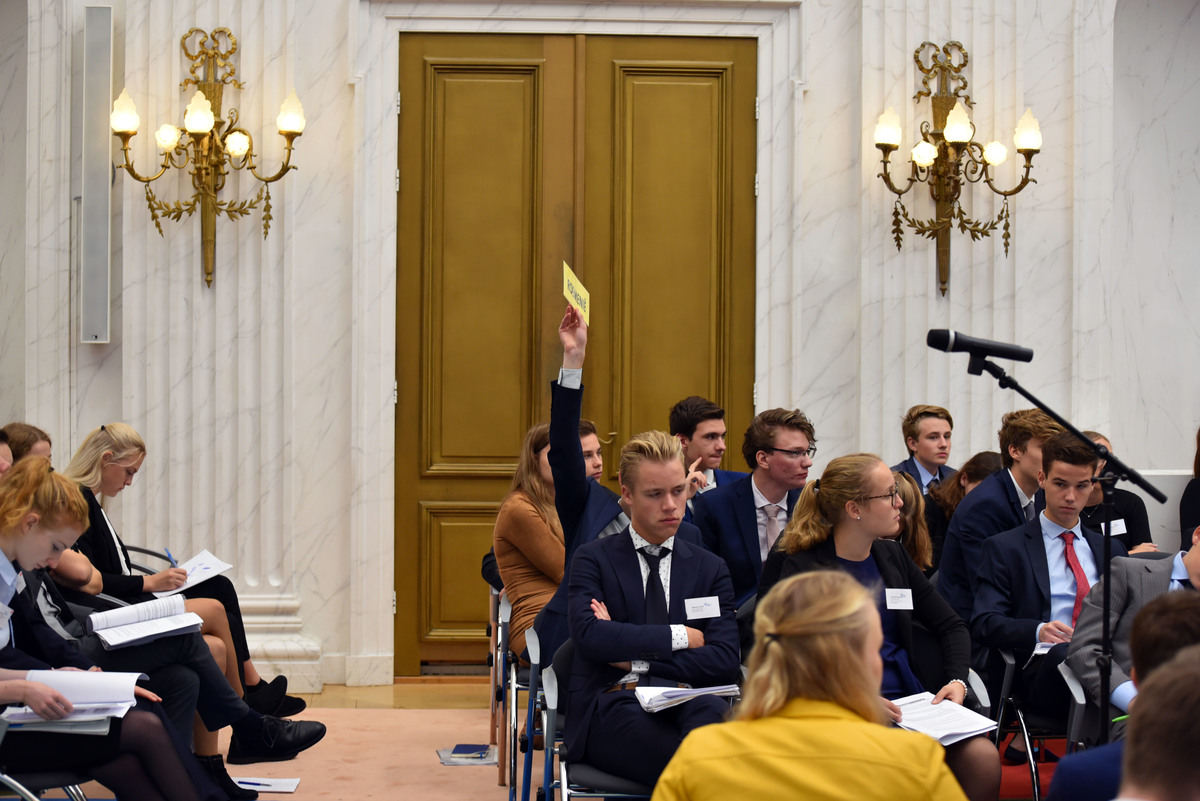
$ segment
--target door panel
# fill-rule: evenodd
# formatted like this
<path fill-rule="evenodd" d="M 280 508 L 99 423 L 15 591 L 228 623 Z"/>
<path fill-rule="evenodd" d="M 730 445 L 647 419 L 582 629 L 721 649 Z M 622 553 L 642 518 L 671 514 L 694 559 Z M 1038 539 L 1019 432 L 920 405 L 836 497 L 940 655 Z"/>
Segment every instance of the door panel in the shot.
<path fill-rule="evenodd" d="M 548 381 L 555 376 L 560 357 L 555 329 L 562 312 L 561 262 L 568 261 L 593 294 L 591 346 L 585 374 L 585 411 L 604 433 L 618 431 L 605 455 L 612 476 L 620 443 L 637 431 L 665 425 L 667 408 L 686 394 L 702 394 L 726 406 L 731 430 L 748 422 L 753 410 L 753 205 L 755 48 L 752 40 L 619 37 L 404 34 L 400 42 L 400 175 L 398 225 L 396 537 L 396 670 L 416 674 L 424 661 L 484 659 L 487 600 L 477 563 L 490 546 L 492 521 L 511 478 L 524 432 L 535 421 L 549 419 Z"/>

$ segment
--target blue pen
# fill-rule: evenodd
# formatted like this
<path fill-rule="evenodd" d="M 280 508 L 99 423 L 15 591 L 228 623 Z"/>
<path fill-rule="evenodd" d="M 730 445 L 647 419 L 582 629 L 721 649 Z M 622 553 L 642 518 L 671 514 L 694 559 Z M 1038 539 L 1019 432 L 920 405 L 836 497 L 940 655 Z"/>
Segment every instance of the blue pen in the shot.
<path fill-rule="evenodd" d="M 263 787 L 270 786 L 270 784 L 262 782 L 258 782 L 242 779 L 238 779 L 234 782 L 242 785 Z"/>
<path fill-rule="evenodd" d="M 167 557 L 172 568 L 179 566 L 176 561 L 170 552 L 169 548 L 164 548 Z"/>

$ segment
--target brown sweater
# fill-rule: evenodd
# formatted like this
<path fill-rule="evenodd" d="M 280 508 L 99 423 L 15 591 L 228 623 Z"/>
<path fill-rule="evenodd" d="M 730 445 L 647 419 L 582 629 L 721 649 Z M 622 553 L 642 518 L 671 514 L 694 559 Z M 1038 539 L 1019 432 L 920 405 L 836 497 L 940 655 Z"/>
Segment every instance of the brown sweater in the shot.
<path fill-rule="evenodd" d="M 543 606 L 551 599 L 563 576 L 565 553 L 563 538 L 538 511 L 525 493 L 518 490 L 507 497 L 500 508 L 494 530 L 493 539 L 497 564 L 513 609 L 510 630 L 511 649 L 518 655 L 525 650 L 525 633 Z"/>

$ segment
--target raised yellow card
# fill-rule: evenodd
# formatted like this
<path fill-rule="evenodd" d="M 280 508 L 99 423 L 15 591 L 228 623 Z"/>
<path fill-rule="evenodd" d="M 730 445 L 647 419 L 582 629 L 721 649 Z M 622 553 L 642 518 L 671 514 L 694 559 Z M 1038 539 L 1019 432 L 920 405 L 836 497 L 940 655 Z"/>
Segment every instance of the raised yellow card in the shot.
<path fill-rule="evenodd" d="M 585 324 L 590 326 L 590 294 L 564 260 L 563 265 L 563 292 L 570 305 L 577 309 L 582 316 Z"/>

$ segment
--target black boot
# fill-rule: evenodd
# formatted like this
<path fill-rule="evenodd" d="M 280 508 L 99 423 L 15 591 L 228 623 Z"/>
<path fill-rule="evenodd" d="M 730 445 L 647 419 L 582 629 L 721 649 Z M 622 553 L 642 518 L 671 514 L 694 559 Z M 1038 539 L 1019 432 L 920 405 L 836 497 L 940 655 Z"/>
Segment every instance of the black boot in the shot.
<path fill-rule="evenodd" d="M 258 798 L 258 792 L 251 789 L 243 788 L 236 784 L 228 774 L 225 768 L 222 756 L 218 755 L 194 755 L 205 771 L 219 788 L 233 801 L 253 801 Z"/>

